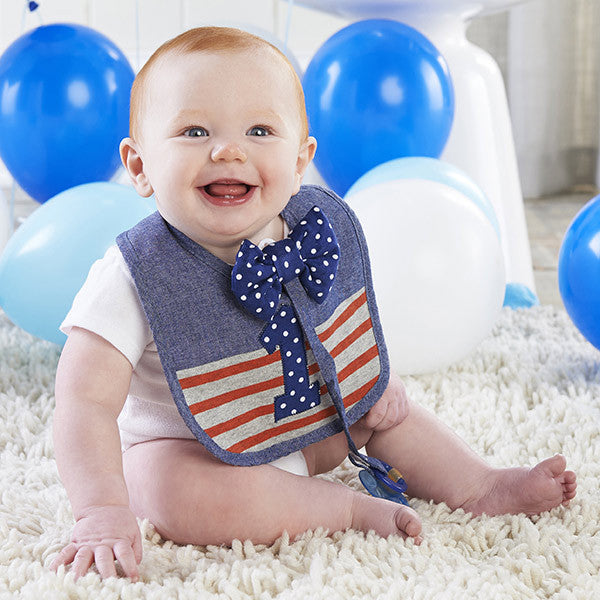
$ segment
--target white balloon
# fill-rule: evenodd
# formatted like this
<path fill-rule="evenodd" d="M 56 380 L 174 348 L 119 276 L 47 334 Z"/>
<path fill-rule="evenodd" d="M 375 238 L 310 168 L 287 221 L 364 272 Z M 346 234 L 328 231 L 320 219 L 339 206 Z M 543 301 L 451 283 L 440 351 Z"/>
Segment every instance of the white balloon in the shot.
<path fill-rule="evenodd" d="M 0 189 L 0 254 L 1 254 L 8 241 L 11 232 L 11 228 L 10 211 L 8 203 L 4 197 Z"/>
<path fill-rule="evenodd" d="M 376 296 L 392 369 L 401 374 L 415 374 L 435 371 L 467 356 L 490 332 L 502 308 L 505 289 L 505 273 L 502 249 L 497 235 L 490 221 L 470 199 L 454 188 L 434 181 L 407 179 L 382 183 L 360 191 L 347 200 L 356 213 L 363 227 L 369 248 Z"/>

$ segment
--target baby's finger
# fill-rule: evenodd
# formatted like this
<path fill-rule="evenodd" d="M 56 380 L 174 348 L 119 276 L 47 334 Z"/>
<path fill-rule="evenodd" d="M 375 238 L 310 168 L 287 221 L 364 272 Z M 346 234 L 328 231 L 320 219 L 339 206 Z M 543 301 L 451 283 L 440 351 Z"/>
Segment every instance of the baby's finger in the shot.
<path fill-rule="evenodd" d="M 383 424 L 388 428 L 396 424 L 399 412 L 398 411 L 398 403 L 392 402 L 388 405 L 387 409 Z"/>
<path fill-rule="evenodd" d="M 402 412 L 402 408 L 401 404 L 395 402 L 394 409 L 392 426 L 396 425 L 402 422 L 404 419 Z"/>
<path fill-rule="evenodd" d="M 135 559 L 138 564 L 141 562 L 143 553 L 141 535 L 138 528 L 133 543 L 133 548 Z"/>
<path fill-rule="evenodd" d="M 103 579 L 110 577 L 116 577 L 117 574 L 114 562 L 114 557 L 112 549 L 108 546 L 104 545 L 100 545 L 95 548 L 94 556 L 97 569 Z"/>
<path fill-rule="evenodd" d="M 368 428 L 375 430 L 381 422 L 385 415 L 387 411 L 387 407 L 379 403 L 378 403 L 369 410 L 365 416 L 365 423 Z"/>
<path fill-rule="evenodd" d="M 128 542 L 121 540 L 116 543 L 113 548 L 115 556 L 119 562 L 126 576 L 131 578 L 133 581 L 137 581 L 139 577 L 136 558 L 133 550 L 131 546 Z"/>
<path fill-rule="evenodd" d="M 79 548 L 74 558 L 73 563 L 73 571 L 75 579 L 76 580 L 87 572 L 93 562 L 94 556 L 93 552 L 90 547 L 84 546 Z"/>
<path fill-rule="evenodd" d="M 397 410 L 397 405 L 394 403 L 387 403 L 386 410 L 382 417 L 380 421 L 374 429 L 377 431 L 383 431 L 388 429 L 396 424 Z"/>
<path fill-rule="evenodd" d="M 60 565 L 66 565 L 70 564 L 73 560 L 77 552 L 77 548 L 75 544 L 71 543 L 62 549 L 59 554 L 55 557 L 50 566 L 50 569 L 56 571 Z"/>

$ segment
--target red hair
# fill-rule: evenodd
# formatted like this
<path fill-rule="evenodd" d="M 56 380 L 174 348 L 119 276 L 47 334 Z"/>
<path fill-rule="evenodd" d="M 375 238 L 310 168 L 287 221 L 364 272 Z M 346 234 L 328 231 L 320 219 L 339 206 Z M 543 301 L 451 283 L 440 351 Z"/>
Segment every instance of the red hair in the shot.
<path fill-rule="evenodd" d="M 299 77 L 287 57 L 277 48 L 262 38 L 239 29 L 223 27 L 199 27 L 187 31 L 166 42 L 155 51 L 136 76 L 132 86 L 130 100 L 130 124 L 129 135 L 134 140 L 139 133 L 139 125 L 144 109 L 145 87 L 155 64 L 167 55 L 182 55 L 197 52 L 233 52 L 241 50 L 252 51 L 267 51 L 279 58 L 291 76 L 294 84 L 300 115 L 303 139 L 308 138 L 308 126 L 303 89 Z"/>

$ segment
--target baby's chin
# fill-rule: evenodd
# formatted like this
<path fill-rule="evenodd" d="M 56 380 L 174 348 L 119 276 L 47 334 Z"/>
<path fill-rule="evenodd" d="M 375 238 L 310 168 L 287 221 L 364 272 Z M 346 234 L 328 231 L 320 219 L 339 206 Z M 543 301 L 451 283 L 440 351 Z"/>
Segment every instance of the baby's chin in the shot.
<path fill-rule="evenodd" d="M 171 215 L 165 214 L 159 207 L 159 213 L 170 225 L 213 254 L 232 264 L 243 241 L 247 239 L 259 246 L 263 240 L 277 241 L 283 238 L 283 218 L 278 214 L 265 224 L 250 221 L 240 212 L 232 211 L 228 217 L 223 219 L 198 216 L 197 221 L 177 219 Z"/>

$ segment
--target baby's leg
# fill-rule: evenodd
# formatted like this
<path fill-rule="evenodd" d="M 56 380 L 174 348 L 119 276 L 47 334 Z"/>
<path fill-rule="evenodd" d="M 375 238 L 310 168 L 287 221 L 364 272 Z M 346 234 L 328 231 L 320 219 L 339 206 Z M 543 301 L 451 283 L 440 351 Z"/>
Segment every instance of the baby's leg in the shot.
<path fill-rule="evenodd" d="M 411 402 L 407 418 L 396 426 L 384 431 L 373 432 L 366 446 L 369 454 L 380 458 L 397 467 L 406 478 L 409 494 L 446 503 L 452 508 L 461 508 L 474 514 L 488 514 L 519 513 L 536 514 L 566 503 L 575 496 L 575 473 L 566 470 L 566 460 L 560 455 L 549 458 L 532 468 L 519 467 L 506 469 L 492 468 L 475 453 L 451 430 L 432 414 L 416 404 Z"/>
<path fill-rule="evenodd" d="M 383 536 L 394 534 L 414 536 L 419 542 L 420 520 L 414 511 L 393 503 L 369 497 L 341 485 L 315 478 L 294 475 L 270 465 L 251 467 L 237 467 L 225 464 L 210 455 L 198 441 L 167 439 L 137 444 L 123 454 L 124 470 L 132 510 L 139 517 L 149 519 L 163 537 L 182 544 L 229 544 L 234 539 L 249 539 L 256 543 L 271 543 L 286 530 L 292 538 L 306 530 L 321 527 L 333 531 L 351 528 L 367 530 L 373 529 Z"/>
<path fill-rule="evenodd" d="M 398 469 L 407 481 L 408 495 L 445 503 L 453 509 L 461 508 L 474 514 L 488 514 L 521 513 L 536 514 L 567 502 L 575 496 L 576 482 L 575 473 L 565 470 L 566 464 L 564 457 L 557 455 L 540 463 L 533 468 L 520 467 L 504 469 L 493 468 L 468 447 L 464 441 L 431 413 L 415 403 L 409 402 L 408 416 L 398 424 L 386 430 L 374 431 L 366 427 L 364 417 L 349 428 L 352 437 L 358 447 L 365 445 L 369 455 L 382 459 Z M 304 449 L 310 474 L 325 472 L 340 464 L 349 450 L 344 434 L 338 434 Z M 399 383 L 394 377 L 385 393 L 394 393 L 393 386 Z"/>

